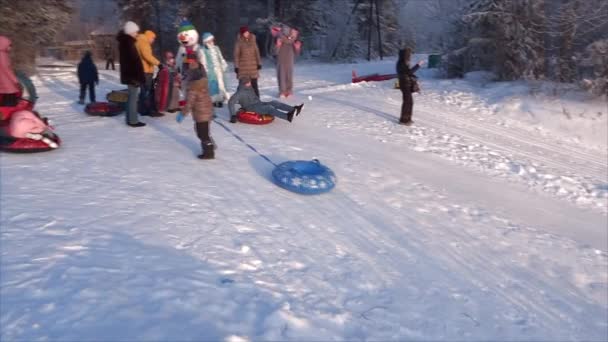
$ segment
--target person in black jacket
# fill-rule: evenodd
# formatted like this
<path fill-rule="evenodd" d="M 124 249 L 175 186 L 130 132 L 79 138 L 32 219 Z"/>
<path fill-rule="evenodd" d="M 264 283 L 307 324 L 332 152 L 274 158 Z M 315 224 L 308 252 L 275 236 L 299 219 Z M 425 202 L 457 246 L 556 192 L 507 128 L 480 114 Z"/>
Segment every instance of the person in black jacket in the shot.
<path fill-rule="evenodd" d="M 405 125 L 409 125 L 413 124 L 412 118 L 413 104 L 413 99 L 412 94 L 415 78 L 415 73 L 420 66 L 424 64 L 423 60 L 419 61 L 414 67 L 410 68 L 409 63 L 411 58 L 412 50 L 409 48 L 399 50 L 399 57 L 396 66 L 399 81 L 399 85 L 403 98 L 401 113 L 399 123 Z"/>
<path fill-rule="evenodd" d="M 99 79 L 98 72 L 97 68 L 92 59 L 92 55 L 90 51 L 86 51 L 81 61 L 78 65 L 78 75 L 80 86 L 80 91 L 79 104 L 84 104 L 84 100 L 86 92 L 87 86 L 89 90 L 89 96 L 91 103 L 96 102 L 95 95 L 95 85 L 99 83 Z"/>
<path fill-rule="evenodd" d="M 128 86 L 128 103 L 126 119 L 127 126 L 136 127 L 141 127 L 147 125 L 139 121 L 139 117 L 137 109 L 139 90 L 140 86 L 145 82 L 145 76 L 142 62 L 135 44 L 139 29 L 136 23 L 129 21 L 124 25 L 124 29 L 119 32 L 117 38 L 119 46 L 119 51 L 120 73 L 121 83 Z"/>

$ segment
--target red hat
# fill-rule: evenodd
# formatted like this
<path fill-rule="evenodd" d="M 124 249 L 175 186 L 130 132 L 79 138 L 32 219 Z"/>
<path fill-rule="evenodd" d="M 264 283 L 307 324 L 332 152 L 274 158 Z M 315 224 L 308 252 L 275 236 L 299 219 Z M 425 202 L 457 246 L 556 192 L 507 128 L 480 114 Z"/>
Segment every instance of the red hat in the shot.
<path fill-rule="evenodd" d="M 244 34 L 244 33 L 249 31 L 249 30 L 248 26 L 243 26 L 241 27 L 240 27 L 239 31 L 241 35 Z"/>

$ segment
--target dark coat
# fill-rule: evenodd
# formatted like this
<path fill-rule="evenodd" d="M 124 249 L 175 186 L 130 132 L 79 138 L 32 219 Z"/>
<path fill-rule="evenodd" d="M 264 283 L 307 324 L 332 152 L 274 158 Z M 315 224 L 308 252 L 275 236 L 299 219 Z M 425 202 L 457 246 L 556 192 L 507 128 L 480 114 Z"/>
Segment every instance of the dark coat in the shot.
<path fill-rule="evenodd" d="M 416 78 L 415 73 L 418 70 L 419 66 L 417 63 L 414 67 L 410 68 L 408 64 L 409 61 L 405 60 L 405 51 L 400 49 L 399 54 L 399 58 L 396 66 L 399 82 L 399 86 L 402 92 L 411 92 L 412 84 L 412 78 Z"/>
<path fill-rule="evenodd" d="M 119 54 L 120 72 L 121 84 L 134 85 L 138 86 L 145 83 L 145 77 L 142 62 L 135 44 L 136 44 L 136 39 L 124 33 L 124 31 L 120 31 L 117 36 Z"/>
<path fill-rule="evenodd" d="M 79 83 L 82 84 L 98 83 L 99 80 L 98 71 L 92 59 L 90 52 L 87 52 L 84 56 L 81 61 L 78 65 L 78 73 Z"/>

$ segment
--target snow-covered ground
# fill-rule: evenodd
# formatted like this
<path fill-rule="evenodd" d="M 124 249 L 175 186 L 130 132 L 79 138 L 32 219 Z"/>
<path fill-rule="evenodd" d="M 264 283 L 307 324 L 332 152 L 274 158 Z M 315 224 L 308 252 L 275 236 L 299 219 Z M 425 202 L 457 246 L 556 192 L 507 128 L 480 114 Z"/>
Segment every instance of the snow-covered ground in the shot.
<path fill-rule="evenodd" d="M 87 117 L 77 103 L 77 83 L 73 72 L 64 68 L 44 68 L 36 80 L 41 98 L 36 109 L 52 119 L 65 144 L 57 151 L 33 155 L 0 155 L 1 217 L 0 340 L 523 340 L 607 340 L 608 332 L 607 150 L 602 141 L 608 114 L 565 117 L 549 95 L 526 93 L 525 85 L 487 84 L 479 87 L 467 80 L 451 81 L 433 79 L 431 70 L 421 70 L 423 94 L 415 96 L 414 127 L 396 126 L 401 94 L 392 88 L 393 81 L 350 85 L 351 65 L 301 64 L 296 68 L 297 90 L 292 103 L 305 102 L 304 111 L 292 124 L 279 120 L 266 127 L 227 123 L 227 108 L 220 109 L 211 133 L 219 146 L 216 161 L 201 161 L 195 158 L 200 146 L 190 123 L 177 124 L 172 116 L 146 120 L 147 128 L 128 128 L 122 116 L 111 118 Z M 319 196 L 299 196 L 276 187 L 269 178 L 273 167 L 260 153 L 276 163 L 286 160 L 318 158 L 335 171 L 339 184 L 333 192 Z M 358 72 L 392 72 L 394 60 L 354 65 Z M 261 93 L 276 96 L 274 70 L 267 65 L 261 79 Z M 98 99 L 111 89 L 119 89 L 117 73 L 104 70 Z M 586 103 L 587 114 L 602 109 L 602 103 Z"/>

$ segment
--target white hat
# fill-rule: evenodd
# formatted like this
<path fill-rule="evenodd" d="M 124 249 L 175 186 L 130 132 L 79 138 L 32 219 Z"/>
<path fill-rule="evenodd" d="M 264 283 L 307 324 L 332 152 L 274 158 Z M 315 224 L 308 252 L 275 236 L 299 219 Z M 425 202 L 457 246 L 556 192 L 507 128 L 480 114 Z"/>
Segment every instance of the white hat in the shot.
<path fill-rule="evenodd" d="M 135 23 L 131 21 L 127 21 L 124 26 L 124 32 L 129 35 L 137 33 L 140 29 L 138 25 Z"/>

